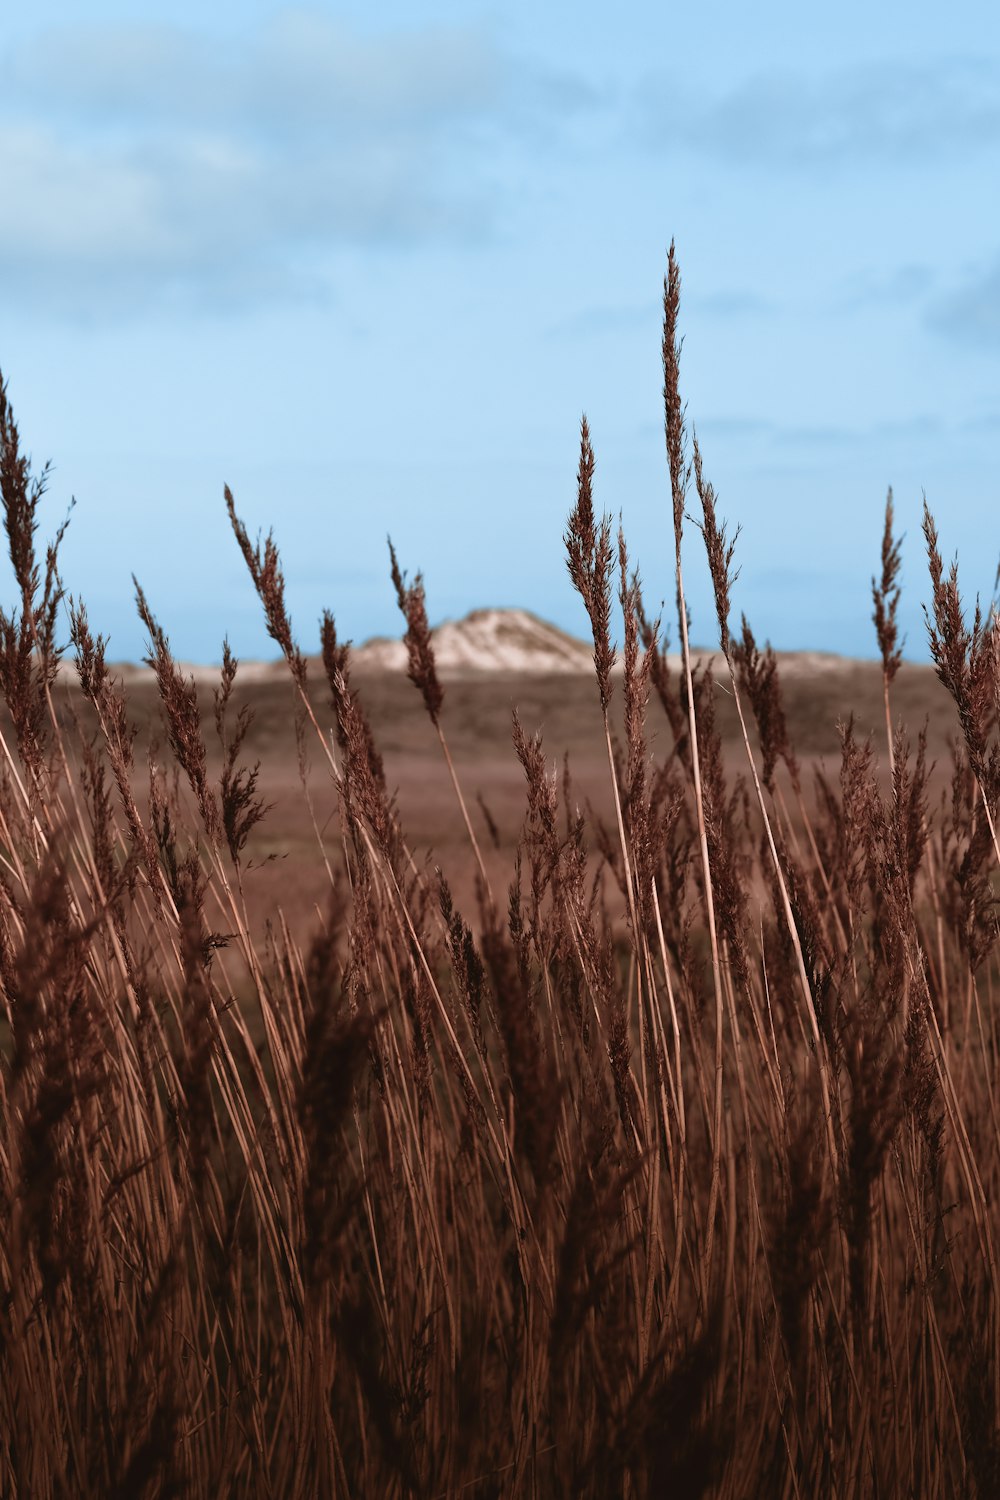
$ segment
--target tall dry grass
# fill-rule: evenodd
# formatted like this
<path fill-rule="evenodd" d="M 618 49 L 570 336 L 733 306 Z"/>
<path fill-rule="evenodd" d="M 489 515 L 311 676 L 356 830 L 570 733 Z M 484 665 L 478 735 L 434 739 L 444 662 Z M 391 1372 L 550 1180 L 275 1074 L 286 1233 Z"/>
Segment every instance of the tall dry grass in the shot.
<path fill-rule="evenodd" d="M 12 728 L 0 747 L 0 1490 L 13 1497 L 275 1496 L 990 1497 L 1000 1493 L 996 881 L 1000 762 L 1000 626 L 995 615 L 967 620 L 928 512 L 929 643 L 959 715 L 950 793 L 932 807 L 924 743 L 893 723 L 899 560 L 890 498 L 873 612 L 885 686 L 886 743 L 877 747 L 843 724 L 840 778 L 806 786 L 785 726 L 776 656 L 730 626 L 733 555 L 679 395 L 679 272 L 671 250 L 664 300 L 665 425 L 683 672 L 674 676 L 621 535 L 594 509 L 595 459 L 586 422 L 566 543 L 569 575 L 589 614 L 617 827 L 610 838 L 580 813 L 530 725 L 512 724 L 526 789 L 524 827 L 508 890 L 492 891 L 446 741 L 447 694 L 437 676 L 421 577 L 410 585 L 391 554 L 414 682 L 440 736 L 480 873 L 478 912 L 459 912 L 444 879 L 410 850 L 332 615 L 322 621 L 323 688 L 293 635 L 275 543 L 250 540 L 227 490 L 228 511 L 272 636 L 287 658 L 302 734 L 325 756 L 340 824 L 326 916 L 303 951 L 280 916 L 254 931 L 244 897 L 247 858 L 265 808 L 245 748 L 249 724 L 228 646 L 213 704 L 218 756 L 208 754 L 195 686 L 178 668 L 150 601 L 136 588 L 162 704 L 165 748 L 137 766 L 128 704 L 80 602 L 68 602 L 78 690 L 60 676 L 58 539 L 40 559 L 35 538 L 45 476 L 32 477 L 5 392 L 0 397 L 0 486 L 19 602 L 0 618 L 0 681 Z M 681 553 L 689 503 L 696 503 L 715 590 L 724 683 L 738 708 L 747 768 L 727 776 L 714 716 L 718 673 L 692 665 Z M 673 743 L 652 754 L 645 715 L 652 692 L 665 706 Z M 610 635 L 616 609 L 624 622 L 621 677 Z M 623 735 L 607 717 L 613 693 L 624 696 Z M 875 774 L 881 756 L 892 769 L 887 795 Z"/>

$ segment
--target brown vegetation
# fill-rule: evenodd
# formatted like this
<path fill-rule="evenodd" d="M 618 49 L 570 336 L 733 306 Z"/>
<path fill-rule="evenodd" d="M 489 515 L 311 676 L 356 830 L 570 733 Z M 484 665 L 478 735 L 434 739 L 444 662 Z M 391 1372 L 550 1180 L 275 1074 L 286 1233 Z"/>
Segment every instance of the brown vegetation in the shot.
<path fill-rule="evenodd" d="M 20 602 L 0 619 L 0 681 L 10 725 L 0 744 L 0 1486 L 10 1496 L 567 1496 L 983 1496 L 1000 1492 L 1000 1309 L 996 1244 L 1000 1195 L 995 877 L 1000 796 L 1000 626 L 994 614 L 967 622 L 928 512 L 931 651 L 959 718 L 943 795 L 935 795 L 925 732 L 913 746 L 895 720 L 899 554 L 890 500 L 875 600 L 881 745 L 842 724 L 838 774 L 807 770 L 773 653 L 730 625 L 733 555 L 679 397 L 679 273 L 671 250 L 664 300 L 664 396 L 683 670 L 673 673 L 621 536 L 594 512 L 595 459 L 586 422 L 566 556 L 594 632 L 593 725 L 609 792 L 602 810 L 581 803 L 569 762 L 552 766 L 523 700 L 512 734 L 526 792 L 512 868 L 499 880 L 505 833 L 462 793 L 463 759 L 445 739 L 451 685 L 436 674 L 422 583 L 390 568 L 407 627 L 410 666 L 471 852 L 474 904 L 409 839 L 369 710 L 380 689 L 357 681 L 331 615 L 321 625 L 325 688 L 293 635 L 275 543 L 252 544 L 227 490 L 230 518 L 295 694 L 302 793 L 325 873 L 325 913 L 266 921 L 252 894 L 269 819 L 267 772 L 249 759 L 254 730 L 229 648 L 208 713 L 140 588 L 166 746 L 140 730 L 81 604 L 69 601 L 79 691 L 59 684 L 57 539 L 40 565 L 34 539 L 45 476 L 31 477 L 4 389 L 0 397 L 0 487 Z M 690 652 L 681 553 L 691 487 L 716 591 L 723 682 Z M 623 675 L 614 672 L 613 610 L 623 619 Z"/>

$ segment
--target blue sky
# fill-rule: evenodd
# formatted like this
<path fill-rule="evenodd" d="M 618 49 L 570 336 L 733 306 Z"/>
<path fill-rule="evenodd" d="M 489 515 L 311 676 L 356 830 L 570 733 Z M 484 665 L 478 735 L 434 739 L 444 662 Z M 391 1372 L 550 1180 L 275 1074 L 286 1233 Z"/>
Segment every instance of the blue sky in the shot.
<path fill-rule="evenodd" d="M 315 650 L 318 614 L 330 606 L 345 637 L 399 632 L 384 540 L 390 531 L 404 567 L 424 570 L 432 621 L 486 605 L 526 607 L 581 635 L 587 622 L 565 574 L 561 536 L 573 502 L 580 412 L 587 411 L 597 454 L 597 501 L 623 520 L 651 602 L 672 598 L 671 529 L 662 433 L 659 304 L 668 243 L 675 238 L 683 276 L 683 387 L 723 515 L 742 526 L 735 604 L 774 645 L 873 654 L 870 596 L 888 484 L 906 535 L 903 617 L 911 656 L 924 656 L 921 497 L 925 490 L 948 554 L 957 551 L 965 593 L 991 593 L 1000 546 L 1000 14 L 994 6 L 845 3 L 821 11 L 785 3 L 602 7 L 451 4 L 232 5 L 55 3 L 40 0 L 0 24 L 0 364 L 27 448 L 55 466 L 42 524 L 53 530 L 75 495 L 63 573 L 119 659 L 139 657 L 145 639 L 131 603 L 136 573 L 179 655 L 213 661 L 226 632 L 239 655 L 272 654 L 222 503 L 226 481 L 250 529 L 275 529 L 301 644 Z M 687 562 L 696 639 L 711 641 L 713 617 L 695 532 Z"/>

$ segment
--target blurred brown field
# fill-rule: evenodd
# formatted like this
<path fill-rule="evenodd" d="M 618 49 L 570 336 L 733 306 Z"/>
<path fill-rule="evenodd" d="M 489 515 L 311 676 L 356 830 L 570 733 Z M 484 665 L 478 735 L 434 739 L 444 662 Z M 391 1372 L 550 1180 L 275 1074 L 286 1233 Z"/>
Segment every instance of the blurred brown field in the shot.
<path fill-rule="evenodd" d="M 512 743 L 512 714 L 516 710 L 526 734 L 540 733 L 549 771 L 563 780 L 568 759 L 574 806 L 596 815 L 613 834 L 614 812 L 599 700 L 593 675 L 484 672 L 442 676 L 445 693 L 442 723 L 497 897 L 505 896 L 525 812 L 525 780 Z M 341 833 L 336 788 L 311 731 L 303 739 L 309 800 L 303 796 L 296 726 L 296 693 L 284 662 L 237 672 L 234 702 L 250 706 L 254 715 L 243 758 L 260 762 L 260 791 L 272 808 L 251 838 L 245 888 L 249 911 L 256 921 L 281 913 L 297 940 L 305 940 L 327 902 L 330 884 L 323 852 L 335 863 Z M 360 668 L 351 675 L 372 727 L 414 860 L 445 873 L 458 908 L 477 926 L 476 865 L 439 744 L 418 692 L 402 672 Z M 808 800 L 818 771 L 836 783 L 840 765 L 840 727 L 853 713 L 857 737 L 872 736 L 884 786 L 888 782 L 881 663 L 790 655 L 778 657 L 789 736 L 801 765 Z M 930 665 L 904 663 L 893 686 L 893 714 L 915 736 L 926 724 L 933 800 L 946 790 L 950 773 L 949 745 L 957 730 L 954 706 Z M 136 762 L 144 765 L 151 739 L 164 741 L 161 707 L 152 671 L 123 670 L 131 719 L 137 727 Z M 717 663 L 716 710 L 728 775 L 746 775 L 746 761 L 722 659 Z M 198 696 L 211 773 L 217 775 L 221 756 L 214 734 L 212 676 L 198 668 Z M 649 750 L 653 764 L 666 758 L 674 740 L 665 715 L 653 694 L 648 709 Z M 335 719 L 320 661 L 309 660 L 310 693 L 320 727 L 332 731 Z M 88 712 L 68 667 L 57 690 L 87 723 Z M 615 733 L 622 734 L 622 693 L 614 692 L 609 713 Z M 480 797 L 497 832 L 494 839 Z"/>

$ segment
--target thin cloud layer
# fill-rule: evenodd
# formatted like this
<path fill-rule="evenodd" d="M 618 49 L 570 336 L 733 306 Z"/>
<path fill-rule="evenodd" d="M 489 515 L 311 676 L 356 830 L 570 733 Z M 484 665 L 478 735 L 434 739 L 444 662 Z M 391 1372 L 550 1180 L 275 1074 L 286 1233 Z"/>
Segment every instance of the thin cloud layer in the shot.
<path fill-rule="evenodd" d="M 992 68 L 967 58 L 917 64 L 899 61 L 857 64 L 816 77 L 786 70 L 757 74 L 713 100 L 678 90 L 672 79 L 649 78 L 639 93 L 644 135 L 658 147 L 681 146 L 734 164 L 792 168 L 873 165 L 922 165 L 963 152 L 983 149 L 1000 141 L 1000 81 Z"/>
<path fill-rule="evenodd" d="M 83 27 L 50 32 L 0 59 L 0 164 L 6 203 L 0 229 L 0 274 L 10 296 L 59 312 L 101 312 L 180 302 L 238 305 L 270 296 L 325 296 L 330 253 L 341 247 L 483 239 L 496 228 L 496 198 L 490 183 L 490 153 L 511 132 L 531 131 L 550 108 L 587 102 L 572 80 L 518 68 L 484 29 L 427 27 L 385 37 L 363 37 L 318 14 L 291 10 L 241 44 L 162 25 Z M 469 150 L 476 150 L 477 172 L 468 170 Z"/>
<path fill-rule="evenodd" d="M 501 109 L 509 81 L 508 65 L 485 31 L 427 26 L 402 34 L 368 39 L 318 12 L 285 10 L 249 39 L 222 38 L 155 23 L 72 27 L 42 35 L 9 56 L 4 71 L 8 97 L 27 103 L 46 90 L 53 110 L 113 126 L 126 122 L 162 122 L 198 129 L 234 129 L 267 137 L 317 132 L 338 136 L 345 128 L 362 130 L 367 136 L 391 140 L 399 130 L 419 130 L 465 122 Z"/>
<path fill-rule="evenodd" d="M 939 300 L 929 311 L 928 323 L 935 331 L 968 344 L 988 350 L 1000 349 L 1000 256 L 991 266 L 972 272 L 954 293 Z"/>
<path fill-rule="evenodd" d="M 695 425 L 699 438 L 746 455 L 751 449 L 766 445 L 780 454 L 797 451 L 883 452 L 893 451 L 893 444 L 904 444 L 907 448 L 973 428 L 970 422 L 951 423 L 930 412 L 900 420 L 889 419 L 862 425 L 832 424 L 797 424 L 758 418 L 720 415 L 702 418 Z M 990 431 L 995 419 L 988 414 L 975 424 L 977 430 Z M 649 436 L 654 429 L 646 423 L 637 430 L 642 437 Z"/>
<path fill-rule="evenodd" d="M 839 311 L 853 311 L 870 308 L 905 307 L 917 304 L 926 297 L 934 284 L 934 273 L 930 267 L 923 264 L 909 263 L 887 271 L 876 271 L 869 269 L 854 272 L 844 278 L 834 296 L 832 306 Z"/>

